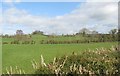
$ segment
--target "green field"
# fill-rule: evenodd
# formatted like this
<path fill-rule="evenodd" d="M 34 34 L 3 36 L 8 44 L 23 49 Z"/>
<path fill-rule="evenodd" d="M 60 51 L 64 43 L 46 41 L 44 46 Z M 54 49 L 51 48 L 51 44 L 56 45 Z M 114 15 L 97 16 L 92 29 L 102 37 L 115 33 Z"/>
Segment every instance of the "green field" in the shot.
<path fill-rule="evenodd" d="M 102 43 L 103 42 L 99 43 L 90 43 L 74 44 L 33 44 L 35 45 L 27 44 L 28 45 L 20 44 L 19 45 L 15 44 L 9 45 L 11 44 L 6 44 L 2 46 L 2 64 L 3 72 L 5 72 L 6 67 L 7 67 L 11 66 L 15 68 L 15 66 L 19 66 L 20 68 L 24 69 L 26 73 L 33 73 L 33 69 L 31 64 L 31 60 L 35 59 L 36 61 L 40 61 L 40 55 L 42 54 L 44 58 L 46 63 L 47 63 L 53 60 L 54 57 L 59 57 L 67 54 L 68 55 L 72 53 L 73 51 L 77 53 L 79 53 L 85 50 L 90 49 L 92 49 L 90 50 L 103 47 L 105 48 L 109 48 L 113 45 L 117 45 L 117 42 L 106 42 Z"/>
<path fill-rule="evenodd" d="M 91 40 L 97 40 L 100 38 L 97 37 L 92 36 L 94 37 L 91 36 L 91 38 L 89 37 L 85 37 L 81 35 L 69 36 L 52 36 L 38 35 L 31 35 L 31 38 L 29 39 L 34 41 L 38 44 L 40 44 L 40 43 L 43 39 L 45 42 L 50 40 L 59 41 L 64 41 L 62 42 L 67 41 L 80 40 L 80 41 Z M 11 41 L 15 41 L 17 39 L 13 37 L 11 38 L 2 38 L 2 42 L 8 42 L 10 44 Z M 24 37 L 22 37 L 24 38 L 19 41 L 22 42 L 29 40 L 28 41 L 30 40 L 28 39 L 30 36 L 28 35 Z"/>

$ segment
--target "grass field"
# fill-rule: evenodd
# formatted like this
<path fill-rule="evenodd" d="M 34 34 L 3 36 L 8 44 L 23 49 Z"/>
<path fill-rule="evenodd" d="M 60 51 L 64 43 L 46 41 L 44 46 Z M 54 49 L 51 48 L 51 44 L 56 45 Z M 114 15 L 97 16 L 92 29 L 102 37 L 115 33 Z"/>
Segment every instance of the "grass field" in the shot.
<path fill-rule="evenodd" d="M 44 58 L 46 63 L 47 63 L 53 60 L 54 57 L 59 57 L 67 54 L 68 55 L 72 53 L 73 51 L 77 53 L 85 50 L 90 49 L 92 49 L 90 50 L 103 47 L 105 48 L 109 48 L 113 45 L 117 45 L 117 42 L 108 42 L 104 43 L 91 43 L 87 44 L 89 43 L 75 44 L 51 44 L 53 45 L 49 44 L 35 44 L 33 45 L 29 44 L 25 45 L 21 44 L 17 45 L 18 44 L 11 44 L 13 45 L 7 44 L 2 46 L 2 60 L 3 66 L 2 64 L 3 72 L 5 72 L 6 67 L 7 67 L 11 66 L 15 68 L 15 66 L 19 66 L 20 68 L 24 69 L 26 73 L 33 73 L 31 62 L 31 60 L 35 59 L 36 61 L 40 61 L 40 55 L 42 54 Z"/>
<path fill-rule="evenodd" d="M 44 40 L 45 41 L 53 40 L 56 41 L 66 41 L 79 40 L 83 41 L 93 39 L 94 40 L 98 40 L 98 38 L 94 37 L 88 38 L 90 37 L 85 37 L 81 35 L 71 36 L 53 36 L 55 37 L 48 36 L 50 37 L 43 35 L 31 35 L 31 38 L 30 39 L 34 41 L 38 44 L 40 44 L 40 41 Z M 2 42 L 8 42 L 10 45 L 10 42 L 16 40 L 16 38 L 2 38 Z M 29 35 L 25 37 L 22 38 L 24 39 L 21 39 L 20 43 L 21 41 L 25 41 L 25 39 L 26 39 L 30 36 Z"/>

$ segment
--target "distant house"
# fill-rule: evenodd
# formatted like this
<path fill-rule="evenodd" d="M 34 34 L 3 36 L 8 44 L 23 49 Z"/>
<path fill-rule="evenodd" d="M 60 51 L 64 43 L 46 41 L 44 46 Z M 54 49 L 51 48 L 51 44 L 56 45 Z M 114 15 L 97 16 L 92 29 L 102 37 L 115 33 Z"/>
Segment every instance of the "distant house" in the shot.
<path fill-rule="evenodd" d="M 16 35 L 23 35 L 23 31 L 21 30 L 17 30 L 16 33 Z"/>

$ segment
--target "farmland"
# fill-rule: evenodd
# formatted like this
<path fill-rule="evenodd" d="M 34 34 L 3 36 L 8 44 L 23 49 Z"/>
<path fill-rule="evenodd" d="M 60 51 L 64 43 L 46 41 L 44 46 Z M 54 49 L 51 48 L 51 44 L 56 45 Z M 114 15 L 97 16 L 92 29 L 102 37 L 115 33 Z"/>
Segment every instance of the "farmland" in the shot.
<path fill-rule="evenodd" d="M 6 72 L 6 69 L 10 67 L 16 68 L 16 66 L 22 69 L 24 69 L 25 72 L 29 74 L 30 73 L 34 73 L 35 70 L 33 69 L 31 61 L 34 60 L 40 63 L 40 57 L 42 54 L 45 60 L 45 63 L 51 63 L 49 62 L 53 61 L 54 57 L 56 57 L 58 58 L 64 55 L 69 55 L 74 52 L 79 54 L 85 51 L 98 49 L 100 48 L 104 48 L 108 49 L 113 46 L 118 45 L 118 44 L 117 40 L 118 36 L 117 34 L 86 34 L 80 33 L 82 34 L 68 35 L 45 35 L 38 31 L 36 34 L 18 35 L 17 34 L 12 36 L 6 36 L 8 35 L 3 36 L 2 41 L 2 64 L 3 72 L 7 73 Z"/>
<path fill-rule="evenodd" d="M 0 2 L 2 6 L 2 13 L 0 10 L 1 16 L 0 17 L 0 21 L 2 29 L 1 30 L 0 37 L 1 43 L 0 41 L 2 51 L 0 51 L 1 56 L 0 60 L 1 60 L 0 64 L 3 64 L 0 67 L 0 73 L 2 70 L 2 76 L 7 74 L 10 76 L 18 74 L 22 74 L 28 75 L 35 74 L 40 74 L 40 76 L 44 74 L 48 76 L 52 74 L 56 76 L 74 76 L 78 75 L 91 76 L 120 76 L 120 44 L 119 46 L 120 38 L 120 28 L 118 22 L 119 21 L 118 17 L 118 2 L 113 2 L 113 0 L 109 2 L 101 2 L 97 1 L 95 2 L 91 2 L 87 0 L 80 2 L 73 2 L 69 1 L 61 2 L 62 1 L 56 2 L 40 2 L 42 1 L 36 2 L 24 2 L 20 0 L 19 1 L 15 0 L 7 0 Z"/>
<path fill-rule="evenodd" d="M 28 45 L 21 44 L 17 45 L 19 44 L 6 44 L 2 46 L 2 55 L 3 59 L 2 57 L 3 62 L 2 60 L 3 66 L 3 72 L 5 72 L 6 67 L 7 67 L 11 66 L 15 68 L 15 66 L 17 66 L 25 70 L 25 72 L 29 73 L 33 73 L 32 65 L 31 64 L 31 60 L 35 59 L 38 63 L 40 60 L 40 55 L 42 54 L 44 58 L 46 63 L 47 63 L 53 60 L 54 57 L 59 57 L 64 55 L 68 55 L 72 53 L 73 52 L 79 53 L 85 50 L 92 49 L 90 50 L 103 47 L 105 48 L 109 48 L 113 45 L 117 45 L 119 43 L 115 42 L 101 42 L 99 43 L 91 43 L 87 44 L 89 43 L 75 44 L 33 44 L 35 45 L 27 44 Z"/>

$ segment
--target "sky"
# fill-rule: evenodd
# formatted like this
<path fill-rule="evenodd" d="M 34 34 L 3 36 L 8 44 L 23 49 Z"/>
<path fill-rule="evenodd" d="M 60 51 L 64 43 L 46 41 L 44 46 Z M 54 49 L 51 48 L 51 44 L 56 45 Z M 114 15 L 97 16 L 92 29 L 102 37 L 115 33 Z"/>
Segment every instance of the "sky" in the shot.
<path fill-rule="evenodd" d="M 116 2 L 107 2 L 97 2 L 98 1 L 96 0 L 92 0 L 96 2 L 89 2 L 89 0 L 87 0 L 83 2 L 23 2 L 20 0 L 14 0 L 15 2 L 12 0 L 5 0 L 5 2 L 1 2 L 2 6 L 0 6 L 1 9 L 2 7 L 2 10 L 0 10 L 0 13 L 2 13 L 2 16 L 0 16 L 0 25 L 2 28 L 1 32 L 3 33 L 1 34 L 15 34 L 16 30 L 20 30 L 21 28 L 25 34 L 30 33 L 36 30 L 38 30 L 42 31 L 46 34 L 54 34 L 52 33 L 59 34 L 73 34 L 79 32 L 82 28 L 86 28 L 93 31 L 93 30 L 97 31 L 101 33 L 107 33 L 112 29 L 118 28 L 118 3 Z"/>

